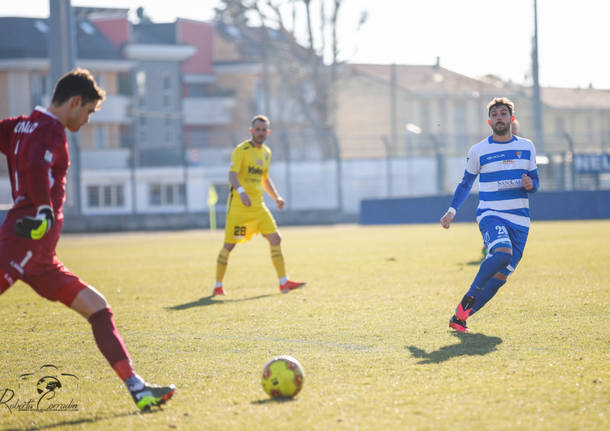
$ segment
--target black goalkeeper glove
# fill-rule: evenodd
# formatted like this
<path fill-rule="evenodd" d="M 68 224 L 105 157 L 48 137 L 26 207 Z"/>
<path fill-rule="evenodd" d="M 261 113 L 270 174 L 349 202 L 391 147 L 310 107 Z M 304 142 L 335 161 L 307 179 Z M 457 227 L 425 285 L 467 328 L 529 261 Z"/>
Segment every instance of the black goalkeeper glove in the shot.
<path fill-rule="evenodd" d="M 54 213 L 50 206 L 46 205 L 40 205 L 37 210 L 37 215 L 33 217 L 28 216 L 18 219 L 15 225 L 15 233 L 20 236 L 29 239 L 39 240 L 53 227 L 54 221 Z"/>

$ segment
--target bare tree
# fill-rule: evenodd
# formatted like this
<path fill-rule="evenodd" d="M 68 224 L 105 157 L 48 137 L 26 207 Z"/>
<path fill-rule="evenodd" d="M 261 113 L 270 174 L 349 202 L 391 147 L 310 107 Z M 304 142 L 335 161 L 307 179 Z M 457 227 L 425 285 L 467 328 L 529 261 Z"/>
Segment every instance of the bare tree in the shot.
<path fill-rule="evenodd" d="M 339 53 L 338 28 L 340 12 L 344 0 L 221 0 L 216 12 L 216 21 L 236 28 L 246 44 L 250 47 L 259 47 L 259 55 L 263 64 L 263 86 L 265 87 L 267 108 L 269 103 L 269 73 L 279 78 L 275 81 L 285 89 L 285 93 L 295 102 L 306 123 L 314 133 L 324 156 L 334 158 L 340 158 L 338 143 L 334 131 L 334 86 L 338 78 Z M 363 25 L 366 18 L 365 12 L 358 25 Z"/>

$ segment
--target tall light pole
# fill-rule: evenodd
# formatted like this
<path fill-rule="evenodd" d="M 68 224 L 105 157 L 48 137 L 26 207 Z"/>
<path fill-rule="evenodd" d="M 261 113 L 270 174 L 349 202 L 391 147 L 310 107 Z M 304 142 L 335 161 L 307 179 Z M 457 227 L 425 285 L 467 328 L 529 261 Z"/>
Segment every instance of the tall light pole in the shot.
<path fill-rule="evenodd" d="M 74 68 L 77 54 L 74 19 L 70 0 L 49 0 L 50 15 L 49 20 L 49 34 L 48 43 L 50 67 L 49 77 L 52 86 L 64 75 Z M 67 210 L 75 214 L 81 214 L 80 167 L 80 159 L 78 135 L 68 132 L 68 138 L 71 161 L 70 177 L 68 192 L 68 197 L 72 204 L 67 206 Z"/>
<path fill-rule="evenodd" d="M 538 50 L 538 34 L 537 11 L 537 0 L 534 0 L 534 33 L 532 45 L 532 65 L 533 87 L 534 109 L 534 116 L 536 144 L 537 150 L 539 154 L 544 154 L 544 144 L 543 121 L 542 106 L 540 90 L 539 77 Z"/>

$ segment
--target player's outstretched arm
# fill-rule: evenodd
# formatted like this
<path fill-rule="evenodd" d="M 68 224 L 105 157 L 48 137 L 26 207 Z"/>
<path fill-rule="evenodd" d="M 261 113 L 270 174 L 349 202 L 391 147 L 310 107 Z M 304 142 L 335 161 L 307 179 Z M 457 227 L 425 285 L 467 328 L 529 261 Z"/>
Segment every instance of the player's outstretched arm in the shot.
<path fill-rule="evenodd" d="M 450 207 L 440 220 L 441 225 L 446 229 L 449 228 L 455 216 L 457 210 L 465 200 L 470 192 L 477 175 L 471 173 L 465 170 L 462 180 L 457 186 L 452 199 Z"/>
<path fill-rule="evenodd" d="M 443 228 L 448 229 L 449 229 L 450 226 L 455 216 L 456 211 L 454 208 L 450 207 L 440 220 L 440 222 Z"/>
<path fill-rule="evenodd" d="M 282 210 L 285 204 L 284 200 L 279 194 L 276 189 L 274 184 L 271 179 L 268 177 L 263 180 L 263 188 L 267 193 L 276 203 L 279 209 Z"/>
<path fill-rule="evenodd" d="M 37 213 L 35 217 L 27 216 L 17 220 L 15 226 L 15 233 L 20 236 L 29 239 L 39 240 L 49 231 L 52 229 L 54 222 L 54 216 L 52 208 L 48 205 L 42 205 L 37 208 Z"/>

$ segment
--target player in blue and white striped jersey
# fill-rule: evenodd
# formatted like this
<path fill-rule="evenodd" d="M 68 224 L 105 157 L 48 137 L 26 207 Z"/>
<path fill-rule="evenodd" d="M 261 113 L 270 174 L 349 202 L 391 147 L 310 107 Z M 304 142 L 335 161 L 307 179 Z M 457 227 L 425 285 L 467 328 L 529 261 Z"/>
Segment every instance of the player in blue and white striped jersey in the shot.
<path fill-rule="evenodd" d="M 488 251 L 471 286 L 458 305 L 455 313 L 449 323 L 450 327 L 461 332 L 469 332 L 466 323 L 467 318 L 483 307 L 506 281 L 508 276 L 514 271 L 522 256 L 528 234 L 530 222 L 528 194 L 536 191 L 539 186 L 535 149 L 532 141 L 512 135 L 511 124 L 514 120 L 514 103 L 507 98 L 495 98 L 488 104 L 489 124 L 493 131 L 492 135 L 472 147 L 468 153 L 467 164 L 463 179 L 457 187 L 450 206 L 441 219 L 441 225 L 448 230 L 457 211 L 468 195 L 477 176 L 479 176 L 479 203 L 476 216 L 482 236 Z"/>

